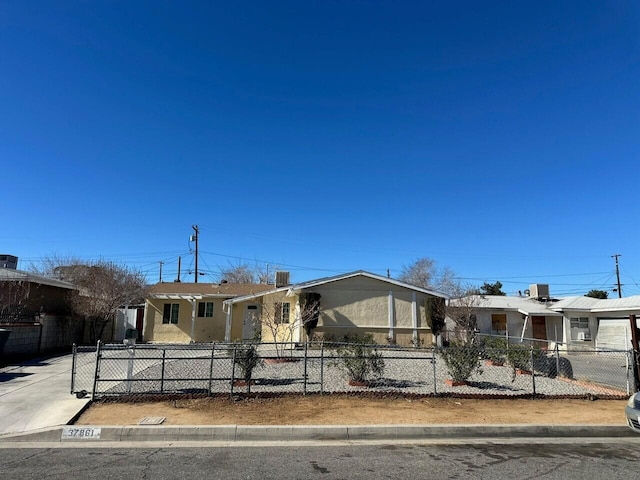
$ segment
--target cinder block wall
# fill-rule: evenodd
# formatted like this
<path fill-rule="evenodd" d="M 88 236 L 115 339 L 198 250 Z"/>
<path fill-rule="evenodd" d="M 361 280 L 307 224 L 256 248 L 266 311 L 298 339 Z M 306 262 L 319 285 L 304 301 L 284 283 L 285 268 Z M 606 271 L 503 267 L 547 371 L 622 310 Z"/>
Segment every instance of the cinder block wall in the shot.
<path fill-rule="evenodd" d="M 41 318 L 41 323 L 31 324 L 5 324 L 1 327 L 11 331 L 4 349 L 3 357 L 18 357 L 33 356 L 67 350 L 71 352 L 73 343 L 84 344 L 86 322 L 82 319 L 63 316 L 56 316 L 46 315 Z"/>
<path fill-rule="evenodd" d="M 5 357 L 29 355 L 38 353 L 38 349 L 40 336 L 40 324 L 13 324 L 11 325 L 3 325 L 3 328 L 11 331 L 10 335 L 4 348 L 3 356 Z"/>

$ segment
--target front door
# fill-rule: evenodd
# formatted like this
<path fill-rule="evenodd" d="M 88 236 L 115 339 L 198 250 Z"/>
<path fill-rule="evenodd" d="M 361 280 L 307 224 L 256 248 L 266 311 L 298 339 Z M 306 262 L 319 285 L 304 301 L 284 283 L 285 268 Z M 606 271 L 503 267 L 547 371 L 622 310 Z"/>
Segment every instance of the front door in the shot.
<path fill-rule="evenodd" d="M 245 311 L 243 323 L 243 329 L 242 340 L 253 340 L 254 338 L 255 332 L 259 322 L 259 309 L 258 305 L 247 305 Z"/>
<path fill-rule="evenodd" d="M 144 321 L 144 308 L 138 308 L 136 314 L 136 320 L 137 340 L 138 342 L 142 342 L 142 338 Z"/>
<path fill-rule="evenodd" d="M 535 340 L 543 340 L 543 342 L 536 342 L 536 345 L 541 347 L 546 346 L 547 342 L 546 320 L 545 316 L 532 316 L 532 335 Z"/>

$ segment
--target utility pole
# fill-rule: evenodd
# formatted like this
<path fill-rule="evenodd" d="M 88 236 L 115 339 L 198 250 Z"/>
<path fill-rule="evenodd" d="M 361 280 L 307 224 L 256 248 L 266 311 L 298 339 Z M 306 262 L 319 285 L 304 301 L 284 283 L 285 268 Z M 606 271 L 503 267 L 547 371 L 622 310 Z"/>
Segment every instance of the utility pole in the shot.
<path fill-rule="evenodd" d="M 181 256 L 179 256 L 178 259 L 178 269 L 177 280 L 176 278 L 175 282 L 181 282 L 180 278 L 181 274 Z"/>
<path fill-rule="evenodd" d="M 192 239 L 195 243 L 195 266 L 194 283 L 198 283 L 198 240 L 199 230 L 197 225 L 193 225 L 192 227 L 195 233 L 192 235 Z"/>
<path fill-rule="evenodd" d="M 621 288 L 620 278 L 619 269 L 619 263 L 618 258 L 622 255 L 618 254 L 615 254 L 611 256 L 611 258 L 615 258 L 616 271 L 617 281 L 617 287 L 618 297 L 622 299 Z"/>
<path fill-rule="evenodd" d="M 159 264 L 159 283 L 162 283 L 162 270 L 164 262 L 162 261 L 160 261 Z"/>

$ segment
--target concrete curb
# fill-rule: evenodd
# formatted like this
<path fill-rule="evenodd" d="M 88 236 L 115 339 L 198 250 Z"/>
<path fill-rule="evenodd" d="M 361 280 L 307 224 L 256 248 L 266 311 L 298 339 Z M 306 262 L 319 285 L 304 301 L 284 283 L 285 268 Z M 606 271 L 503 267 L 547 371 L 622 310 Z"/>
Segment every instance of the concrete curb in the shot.
<path fill-rule="evenodd" d="M 39 442 L 86 443 L 97 442 L 202 441 L 242 442 L 263 441 L 283 442 L 290 441 L 343 441 L 439 439 L 443 440 L 509 438 L 604 438 L 639 437 L 626 426 L 614 425 L 375 425 L 329 426 L 298 425 L 292 426 L 272 426 L 224 425 L 222 426 L 96 426 L 54 427 L 26 433 L 4 435 L 0 437 L 0 442 Z M 87 428 L 100 429 L 99 438 L 85 439 L 61 439 L 64 428 Z"/>

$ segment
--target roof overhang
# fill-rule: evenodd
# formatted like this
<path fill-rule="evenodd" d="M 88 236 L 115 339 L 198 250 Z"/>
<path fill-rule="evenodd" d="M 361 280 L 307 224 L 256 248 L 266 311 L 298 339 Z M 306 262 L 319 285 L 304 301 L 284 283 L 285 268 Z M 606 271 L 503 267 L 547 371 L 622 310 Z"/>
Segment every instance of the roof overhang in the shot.
<path fill-rule="evenodd" d="M 545 316 L 562 317 L 563 315 L 559 313 L 551 311 L 543 311 L 545 312 L 537 311 L 525 311 L 524 309 L 518 308 L 517 311 L 522 314 L 524 315 L 531 316 Z"/>
<path fill-rule="evenodd" d="M 185 300 L 190 301 L 195 300 L 199 300 L 211 298 L 222 298 L 226 299 L 230 297 L 228 295 L 214 294 L 173 294 L 160 293 L 156 294 L 149 294 L 148 298 L 152 299 L 165 300 Z"/>

